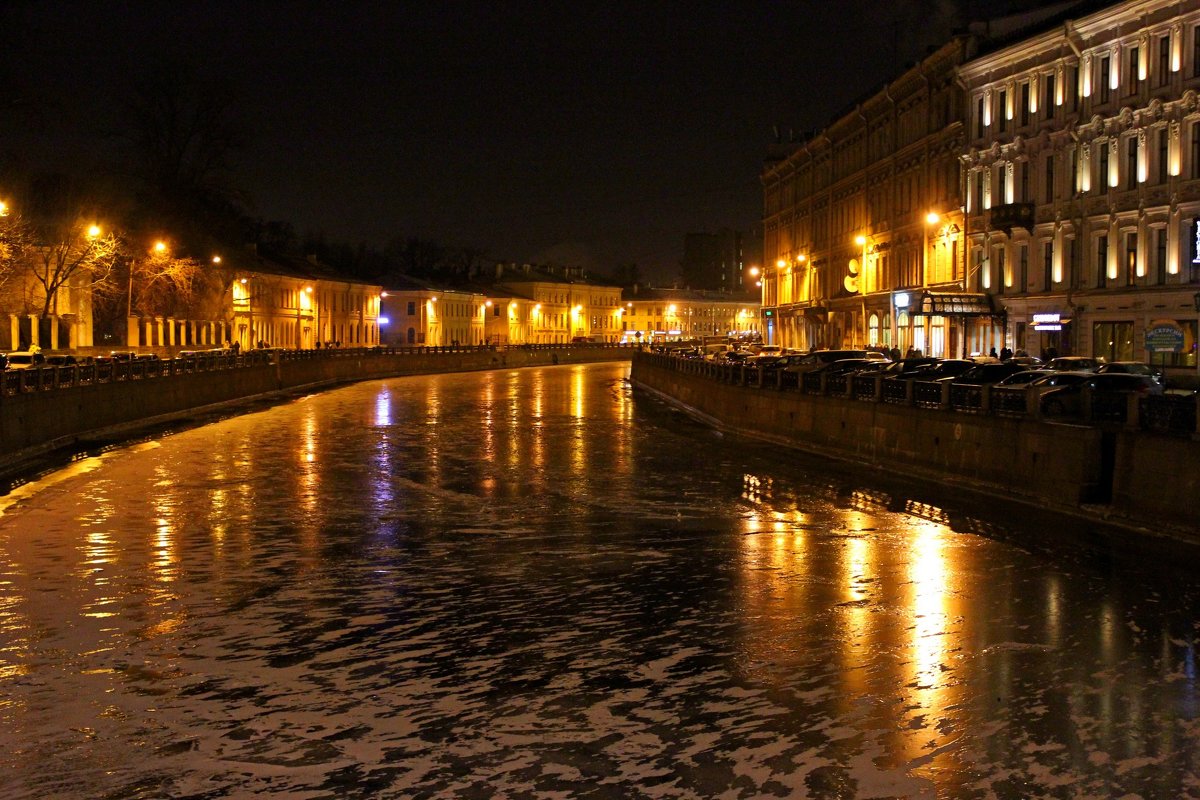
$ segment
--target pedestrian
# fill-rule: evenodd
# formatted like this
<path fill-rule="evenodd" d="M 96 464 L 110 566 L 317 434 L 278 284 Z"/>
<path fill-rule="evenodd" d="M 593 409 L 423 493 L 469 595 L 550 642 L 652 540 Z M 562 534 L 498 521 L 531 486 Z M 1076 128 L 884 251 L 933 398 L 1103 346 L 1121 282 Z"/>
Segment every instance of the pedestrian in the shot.
<path fill-rule="evenodd" d="M 997 353 L 996 348 L 992 345 L 989 352 L 989 356 L 993 358 L 997 358 Z"/>
<path fill-rule="evenodd" d="M 1005 346 L 1000 350 L 1000 360 L 1004 362 L 1011 360 L 1013 356 L 1013 351 L 1009 347 Z"/>

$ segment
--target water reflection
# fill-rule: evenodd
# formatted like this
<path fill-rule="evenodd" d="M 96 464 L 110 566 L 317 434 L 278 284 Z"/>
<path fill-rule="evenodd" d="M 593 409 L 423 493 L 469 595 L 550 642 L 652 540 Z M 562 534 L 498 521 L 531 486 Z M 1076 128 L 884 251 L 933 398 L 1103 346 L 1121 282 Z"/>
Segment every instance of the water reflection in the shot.
<path fill-rule="evenodd" d="M 1021 546 L 1020 518 L 994 518 L 836 475 L 826 465 L 720 437 L 628 391 L 620 366 L 592 366 L 401 379 L 347 387 L 166 438 L 153 447 L 115 452 L 84 470 L 34 483 L 0 517 L 0 721 L 13 744 L 3 764 L 22 797 L 165 796 L 526 796 L 1022 797 L 1027 796 L 1181 796 L 1190 789 L 1200 737 L 1195 684 L 1194 585 Z"/>

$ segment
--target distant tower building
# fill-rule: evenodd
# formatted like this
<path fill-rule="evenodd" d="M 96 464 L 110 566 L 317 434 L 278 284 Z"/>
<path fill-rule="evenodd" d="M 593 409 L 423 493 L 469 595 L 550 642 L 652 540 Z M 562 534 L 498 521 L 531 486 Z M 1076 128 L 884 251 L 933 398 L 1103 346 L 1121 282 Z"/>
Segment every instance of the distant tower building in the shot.
<path fill-rule="evenodd" d="M 757 263 L 761 249 L 761 237 L 725 228 L 721 228 L 714 232 L 688 233 L 685 238 L 681 274 L 684 285 L 692 289 L 731 292 L 744 291 L 747 278 L 746 271 L 750 263 Z"/>

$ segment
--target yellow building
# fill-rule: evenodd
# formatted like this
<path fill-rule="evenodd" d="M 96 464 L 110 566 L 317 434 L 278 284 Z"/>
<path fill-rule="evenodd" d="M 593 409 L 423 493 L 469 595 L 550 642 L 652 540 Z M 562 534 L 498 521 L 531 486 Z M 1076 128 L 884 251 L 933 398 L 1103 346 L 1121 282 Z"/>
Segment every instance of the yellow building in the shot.
<path fill-rule="evenodd" d="M 772 343 L 795 348 L 862 346 L 866 344 L 919 348 L 927 354 L 946 356 L 961 352 L 976 316 L 991 320 L 985 297 L 965 297 L 962 206 L 959 161 L 963 146 L 963 92 L 956 82 L 956 67 L 970 55 L 971 39 L 959 36 L 933 53 L 769 166 L 761 176 L 764 189 L 764 259 L 761 288 L 766 340 Z"/>
<path fill-rule="evenodd" d="M 616 342 L 621 340 L 623 310 L 620 287 L 588 278 L 581 268 L 568 267 L 517 265 L 498 265 L 496 287 L 497 292 L 511 292 L 516 296 L 509 305 L 515 327 L 523 332 L 525 344 L 555 344 L 581 340 L 600 342 Z"/>
<path fill-rule="evenodd" d="M 245 349 L 261 345 L 294 349 L 310 349 L 332 345 L 343 347 L 373 346 L 379 343 L 379 315 L 381 287 L 343 277 L 322 265 L 313 257 L 306 259 L 267 258 L 257 255 L 239 261 L 231 284 L 229 322 L 230 341 Z"/>
<path fill-rule="evenodd" d="M 485 295 L 479 292 L 441 287 L 406 277 L 390 280 L 383 298 L 382 344 L 398 346 L 433 346 L 478 345 L 487 342 L 486 330 L 489 312 L 494 306 Z"/>
<path fill-rule="evenodd" d="M 752 294 L 699 291 L 683 289 L 659 289 L 636 287 L 623 292 L 622 342 L 645 342 L 702 339 L 710 336 L 734 339 L 752 339 L 761 336 L 760 298 Z"/>
<path fill-rule="evenodd" d="M 384 343 L 402 346 L 469 344 L 513 345 L 536 344 L 563 344 L 584 339 L 599 342 L 616 342 L 621 339 L 623 310 L 619 288 L 589 280 L 577 269 L 500 264 L 496 269 L 494 284 L 449 288 L 403 276 L 390 280 L 384 299 Z"/>

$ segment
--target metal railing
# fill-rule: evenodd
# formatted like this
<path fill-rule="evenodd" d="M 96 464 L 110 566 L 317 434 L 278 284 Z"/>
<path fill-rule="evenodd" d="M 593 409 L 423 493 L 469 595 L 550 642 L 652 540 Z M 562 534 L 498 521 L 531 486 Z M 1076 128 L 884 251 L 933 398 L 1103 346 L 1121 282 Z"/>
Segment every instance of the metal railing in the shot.
<path fill-rule="evenodd" d="M 460 345 L 456 346 L 401 347 L 383 346 L 302 350 L 267 349 L 236 353 L 229 351 L 205 351 L 163 359 L 156 357 L 141 357 L 130 359 L 98 359 L 79 364 L 58 366 L 54 365 L 5 370 L 0 373 L 0 398 L 21 394 L 61 390 L 98 384 L 131 382 L 202 372 L 217 372 L 286 362 L 383 356 L 413 357 L 418 356 L 490 352 L 506 349 L 492 345 Z M 564 351 L 576 349 L 598 350 L 605 349 L 626 353 L 638 350 L 640 346 L 600 343 L 513 345 L 509 349 L 531 351 Z"/>
<path fill-rule="evenodd" d="M 764 388 L 845 399 L 849 402 L 877 402 L 953 412 L 1119 427 L 1178 436 L 1200 436 L 1200 395 L 1148 395 L 1096 392 L 1083 388 L 1077 413 L 1055 418 L 1044 414 L 1038 389 L 1034 387 L 982 386 L 919 380 L 914 378 L 848 375 L 827 376 L 818 371 L 800 373 L 717 363 L 662 354 L 642 353 L 636 357 L 650 359 L 654 364 L 699 375 L 718 382 L 753 388 Z"/>

